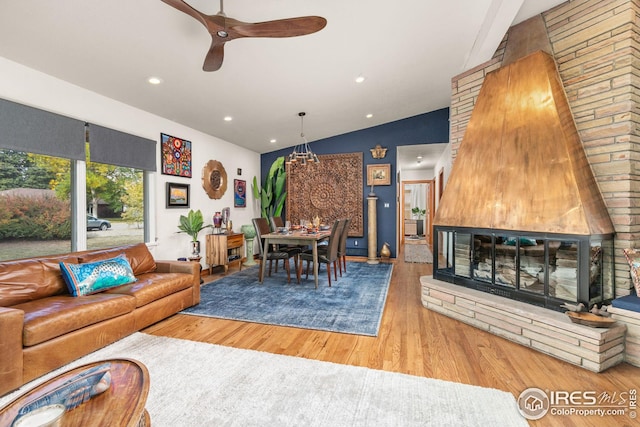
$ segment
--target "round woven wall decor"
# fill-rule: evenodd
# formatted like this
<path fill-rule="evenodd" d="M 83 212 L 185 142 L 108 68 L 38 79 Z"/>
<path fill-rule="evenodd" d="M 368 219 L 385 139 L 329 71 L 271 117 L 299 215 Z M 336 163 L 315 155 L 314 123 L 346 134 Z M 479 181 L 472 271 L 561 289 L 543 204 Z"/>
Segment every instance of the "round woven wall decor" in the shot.
<path fill-rule="evenodd" d="M 210 160 L 203 169 L 202 178 L 202 184 L 205 191 L 211 199 L 220 199 L 226 191 L 227 187 L 227 173 L 220 161 Z"/>

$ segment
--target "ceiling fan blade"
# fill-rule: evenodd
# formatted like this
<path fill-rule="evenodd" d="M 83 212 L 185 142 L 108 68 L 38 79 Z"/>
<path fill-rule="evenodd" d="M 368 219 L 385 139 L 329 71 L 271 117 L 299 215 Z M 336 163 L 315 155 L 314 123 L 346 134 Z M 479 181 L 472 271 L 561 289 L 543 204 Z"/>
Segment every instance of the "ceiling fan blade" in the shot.
<path fill-rule="evenodd" d="M 308 16 L 304 17 L 300 17 L 277 20 L 255 23 L 240 23 L 231 27 L 233 31 L 242 37 L 292 37 L 305 35 L 314 33 L 322 29 L 326 26 L 327 22 L 325 18 L 317 16 Z"/>
<path fill-rule="evenodd" d="M 192 7 L 182 0 L 160 0 L 163 2 L 189 15 L 196 19 L 200 22 L 206 27 L 208 27 L 207 20 L 207 15 L 205 15 L 200 12 Z"/>
<path fill-rule="evenodd" d="M 203 66 L 203 71 L 216 71 L 220 69 L 223 62 L 224 56 L 224 42 L 219 42 L 214 36 L 211 45 L 205 59 Z"/>
<path fill-rule="evenodd" d="M 220 11 L 215 15 L 207 15 L 195 9 L 183 0 L 161 0 L 165 3 L 197 20 L 206 27 L 212 38 L 211 44 L 203 65 L 203 71 L 217 71 L 221 67 L 224 57 L 224 44 L 237 38 L 250 37 L 292 37 L 305 35 L 317 32 L 325 27 L 327 23 L 326 19 L 318 16 L 308 16 L 254 23 L 246 23 L 226 16 L 223 10 L 223 0 L 220 0 Z"/>

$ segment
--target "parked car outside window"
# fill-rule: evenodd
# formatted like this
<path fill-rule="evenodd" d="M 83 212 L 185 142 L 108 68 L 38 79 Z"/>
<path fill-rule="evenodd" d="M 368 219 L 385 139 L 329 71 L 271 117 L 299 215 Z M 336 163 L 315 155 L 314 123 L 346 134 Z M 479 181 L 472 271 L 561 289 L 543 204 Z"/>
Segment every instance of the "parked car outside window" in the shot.
<path fill-rule="evenodd" d="M 111 228 L 111 224 L 108 220 L 104 219 L 102 219 L 89 215 L 87 215 L 87 230 L 101 230 L 103 231 L 108 229 Z"/>

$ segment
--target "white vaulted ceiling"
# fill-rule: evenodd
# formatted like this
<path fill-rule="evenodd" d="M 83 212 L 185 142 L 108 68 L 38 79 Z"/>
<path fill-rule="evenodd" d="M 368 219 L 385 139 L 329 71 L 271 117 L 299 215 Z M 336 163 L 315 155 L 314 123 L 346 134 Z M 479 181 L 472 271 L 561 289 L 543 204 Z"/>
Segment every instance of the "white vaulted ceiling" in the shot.
<path fill-rule="evenodd" d="M 199 22 L 158 0 L 2 0 L 0 4 L 0 56 L 98 93 L 261 153 L 295 145 L 299 142 L 300 122 L 297 113 L 305 110 L 305 136 L 312 141 L 401 119 L 449 106 L 451 78 L 491 57 L 509 26 L 563 2 L 558 0 L 259 0 L 227 0 L 224 5 L 226 15 L 248 23 L 306 15 L 318 15 L 327 18 L 328 25 L 318 33 L 301 37 L 277 39 L 244 38 L 226 43 L 223 67 L 217 72 L 203 72 L 202 65 L 211 37 Z M 189 5 L 213 15 L 219 10 L 218 0 L 190 0 Z M 150 76 L 162 78 L 162 84 L 154 86 L 146 83 Z M 364 83 L 354 83 L 357 76 L 365 76 Z M 232 121 L 224 122 L 225 115 L 233 117 Z"/>

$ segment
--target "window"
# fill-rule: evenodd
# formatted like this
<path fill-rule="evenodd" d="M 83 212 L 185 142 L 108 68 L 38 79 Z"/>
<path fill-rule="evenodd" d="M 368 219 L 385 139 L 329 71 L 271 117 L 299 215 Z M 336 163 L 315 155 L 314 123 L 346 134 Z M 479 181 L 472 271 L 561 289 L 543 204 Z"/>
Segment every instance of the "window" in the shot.
<path fill-rule="evenodd" d="M 18 151 L 0 149 L 0 260 L 14 259 L 35 256 L 68 252 L 71 248 L 71 211 L 69 178 L 71 160 Z"/>
<path fill-rule="evenodd" d="M 144 242 L 144 198 L 143 171 L 135 169 L 98 163 L 88 162 L 86 174 L 87 228 L 87 249 L 94 249 L 111 247 L 127 244 Z"/>
<path fill-rule="evenodd" d="M 123 244 L 143 242 L 149 238 L 148 222 L 149 208 L 147 204 L 148 178 L 156 169 L 156 142 L 111 129 L 87 123 L 53 113 L 0 99 L 0 131 L 3 135 L 0 150 L 0 260 L 68 252 L 75 249 L 112 247 Z"/>

